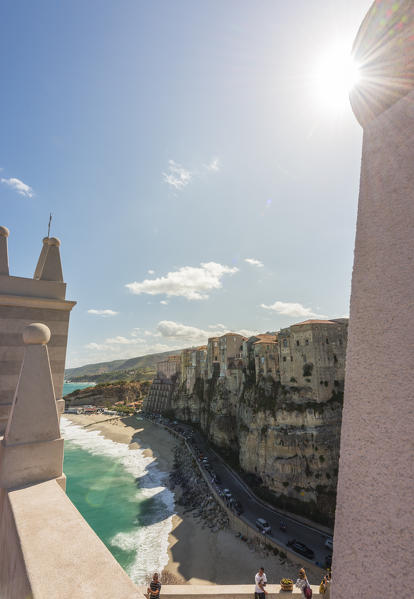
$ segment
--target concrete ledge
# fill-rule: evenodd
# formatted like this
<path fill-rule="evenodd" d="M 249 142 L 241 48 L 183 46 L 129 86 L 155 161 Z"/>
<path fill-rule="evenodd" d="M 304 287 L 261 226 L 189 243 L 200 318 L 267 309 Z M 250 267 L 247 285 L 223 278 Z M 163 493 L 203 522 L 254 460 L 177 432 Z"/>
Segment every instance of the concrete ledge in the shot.
<path fill-rule="evenodd" d="M 24 561 L 25 568 L 33 599 L 57 598 L 62 599 L 138 599 L 143 596 L 102 542 L 95 534 L 55 480 L 8 492 L 8 499 Z M 14 599 L 25 599 L 27 595 L 10 595 Z"/>
<path fill-rule="evenodd" d="M 62 438 L 49 441 L 28 443 L 12 445 L 5 445 L 3 440 L 0 446 L 0 460 L 2 464 L 0 475 L 0 486 L 7 489 L 16 488 L 23 485 L 33 484 L 60 477 L 62 473 L 63 456 L 64 448 L 64 440 Z"/>
<path fill-rule="evenodd" d="M 221 599 L 252 599 L 254 596 L 254 584 L 251 585 L 165 585 L 162 587 L 161 596 L 170 599 L 181 599 L 184 597 L 187 599 L 210 599 L 217 596 Z M 298 598 L 303 596 L 301 591 L 297 587 L 292 591 L 282 591 L 280 585 L 274 585 L 270 584 L 266 586 L 267 593 L 266 599 L 274 599 L 281 596 L 286 597 L 294 596 Z M 312 599 L 323 598 L 319 593 L 319 587 L 311 585 L 312 593 Z M 146 587 L 142 587 L 142 592 L 146 592 Z"/>

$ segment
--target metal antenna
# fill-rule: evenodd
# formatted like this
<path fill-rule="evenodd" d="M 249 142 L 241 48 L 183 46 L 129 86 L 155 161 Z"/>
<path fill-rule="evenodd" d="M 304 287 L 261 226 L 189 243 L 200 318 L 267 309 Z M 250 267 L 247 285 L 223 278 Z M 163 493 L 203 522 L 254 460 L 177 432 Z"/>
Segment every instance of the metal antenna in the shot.
<path fill-rule="evenodd" d="M 50 230 L 52 218 L 52 213 L 50 213 L 48 225 L 48 234 L 47 236 L 49 239 L 50 235 Z"/>

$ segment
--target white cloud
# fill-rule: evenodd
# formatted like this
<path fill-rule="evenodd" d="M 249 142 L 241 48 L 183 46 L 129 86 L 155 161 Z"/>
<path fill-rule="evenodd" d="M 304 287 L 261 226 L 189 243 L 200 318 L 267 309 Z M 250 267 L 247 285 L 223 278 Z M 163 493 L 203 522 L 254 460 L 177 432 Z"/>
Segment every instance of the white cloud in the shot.
<path fill-rule="evenodd" d="M 154 275 L 155 273 L 155 271 L 151 269 L 150 269 L 146 272 L 150 275 Z"/>
<path fill-rule="evenodd" d="M 1 183 L 5 184 L 10 187 L 14 190 L 20 195 L 25 197 L 32 198 L 34 194 L 33 189 L 22 181 L 16 178 L 8 178 L 10 179 L 1 178 Z"/>
<path fill-rule="evenodd" d="M 219 159 L 217 158 L 213 158 L 210 162 L 210 163 L 205 165 L 206 170 L 216 172 L 220 170 L 220 166 Z"/>
<path fill-rule="evenodd" d="M 181 165 L 177 163 L 173 160 L 169 160 L 167 171 L 163 173 L 163 177 L 165 182 L 176 189 L 181 190 L 185 187 L 190 183 L 192 177 L 192 173 Z"/>
<path fill-rule="evenodd" d="M 164 294 L 168 296 L 179 296 L 187 298 L 189 300 L 199 300 L 208 299 L 210 290 L 222 288 L 221 278 L 226 274 L 233 274 L 238 272 L 238 268 L 226 266 L 213 262 L 203 263 L 198 267 L 185 266 L 164 276 L 151 280 L 147 279 L 142 282 L 134 282 L 125 285 L 133 293 L 138 295 L 143 293 L 151 295 Z"/>
<path fill-rule="evenodd" d="M 268 310 L 274 311 L 282 315 L 294 317 L 313 318 L 317 318 L 324 319 L 328 316 L 314 313 L 312 309 L 304 307 L 302 304 L 293 302 L 285 302 L 277 301 L 270 305 L 262 304 L 259 306 Z"/>
<path fill-rule="evenodd" d="M 253 258 L 245 258 L 245 262 L 258 267 L 263 267 L 264 265 L 261 261 Z"/>
<path fill-rule="evenodd" d="M 112 344 L 131 345 L 140 344 L 144 341 L 143 340 L 135 336 L 131 338 L 127 338 L 119 335 L 113 338 L 108 338 L 105 340 L 105 344 Z"/>
<path fill-rule="evenodd" d="M 168 305 L 168 301 L 164 300 L 162 300 L 161 299 L 160 304 L 164 305 Z"/>
<path fill-rule="evenodd" d="M 110 309 L 88 309 L 88 314 L 98 315 L 103 317 L 114 316 L 118 314 L 118 312 Z"/>

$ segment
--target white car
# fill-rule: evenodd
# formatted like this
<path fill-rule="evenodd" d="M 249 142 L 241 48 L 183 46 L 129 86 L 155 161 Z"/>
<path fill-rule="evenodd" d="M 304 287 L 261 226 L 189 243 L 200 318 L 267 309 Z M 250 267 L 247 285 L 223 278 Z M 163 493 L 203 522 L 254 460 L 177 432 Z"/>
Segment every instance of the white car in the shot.
<path fill-rule="evenodd" d="M 265 519 L 261 518 L 257 518 L 256 521 L 256 526 L 262 533 L 267 534 L 271 534 L 271 527 L 267 521 Z"/>
<path fill-rule="evenodd" d="M 325 546 L 330 549 L 333 549 L 333 539 L 332 537 L 328 537 L 325 542 Z"/>

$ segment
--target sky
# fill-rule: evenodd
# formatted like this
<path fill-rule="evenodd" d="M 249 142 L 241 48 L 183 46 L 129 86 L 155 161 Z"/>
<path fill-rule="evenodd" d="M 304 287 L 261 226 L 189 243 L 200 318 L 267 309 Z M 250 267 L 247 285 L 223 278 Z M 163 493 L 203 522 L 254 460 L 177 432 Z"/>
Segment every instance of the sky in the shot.
<path fill-rule="evenodd" d="M 74 0 L 70 2 L 3 0 L 0 6 L 0 224 L 10 228 L 9 247 L 10 274 L 32 277 L 51 211 L 53 215 L 51 234 L 61 239 L 61 254 L 68 299 L 78 301 L 71 314 L 67 367 L 198 345 L 229 330 L 246 334 L 276 330 L 310 318 L 334 318 L 348 315 L 361 155 L 362 130 L 353 115 L 345 92 L 333 94 L 333 83 L 370 5 L 370 0 L 299 0 L 295 2 L 238 0 L 121 0 Z"/>

